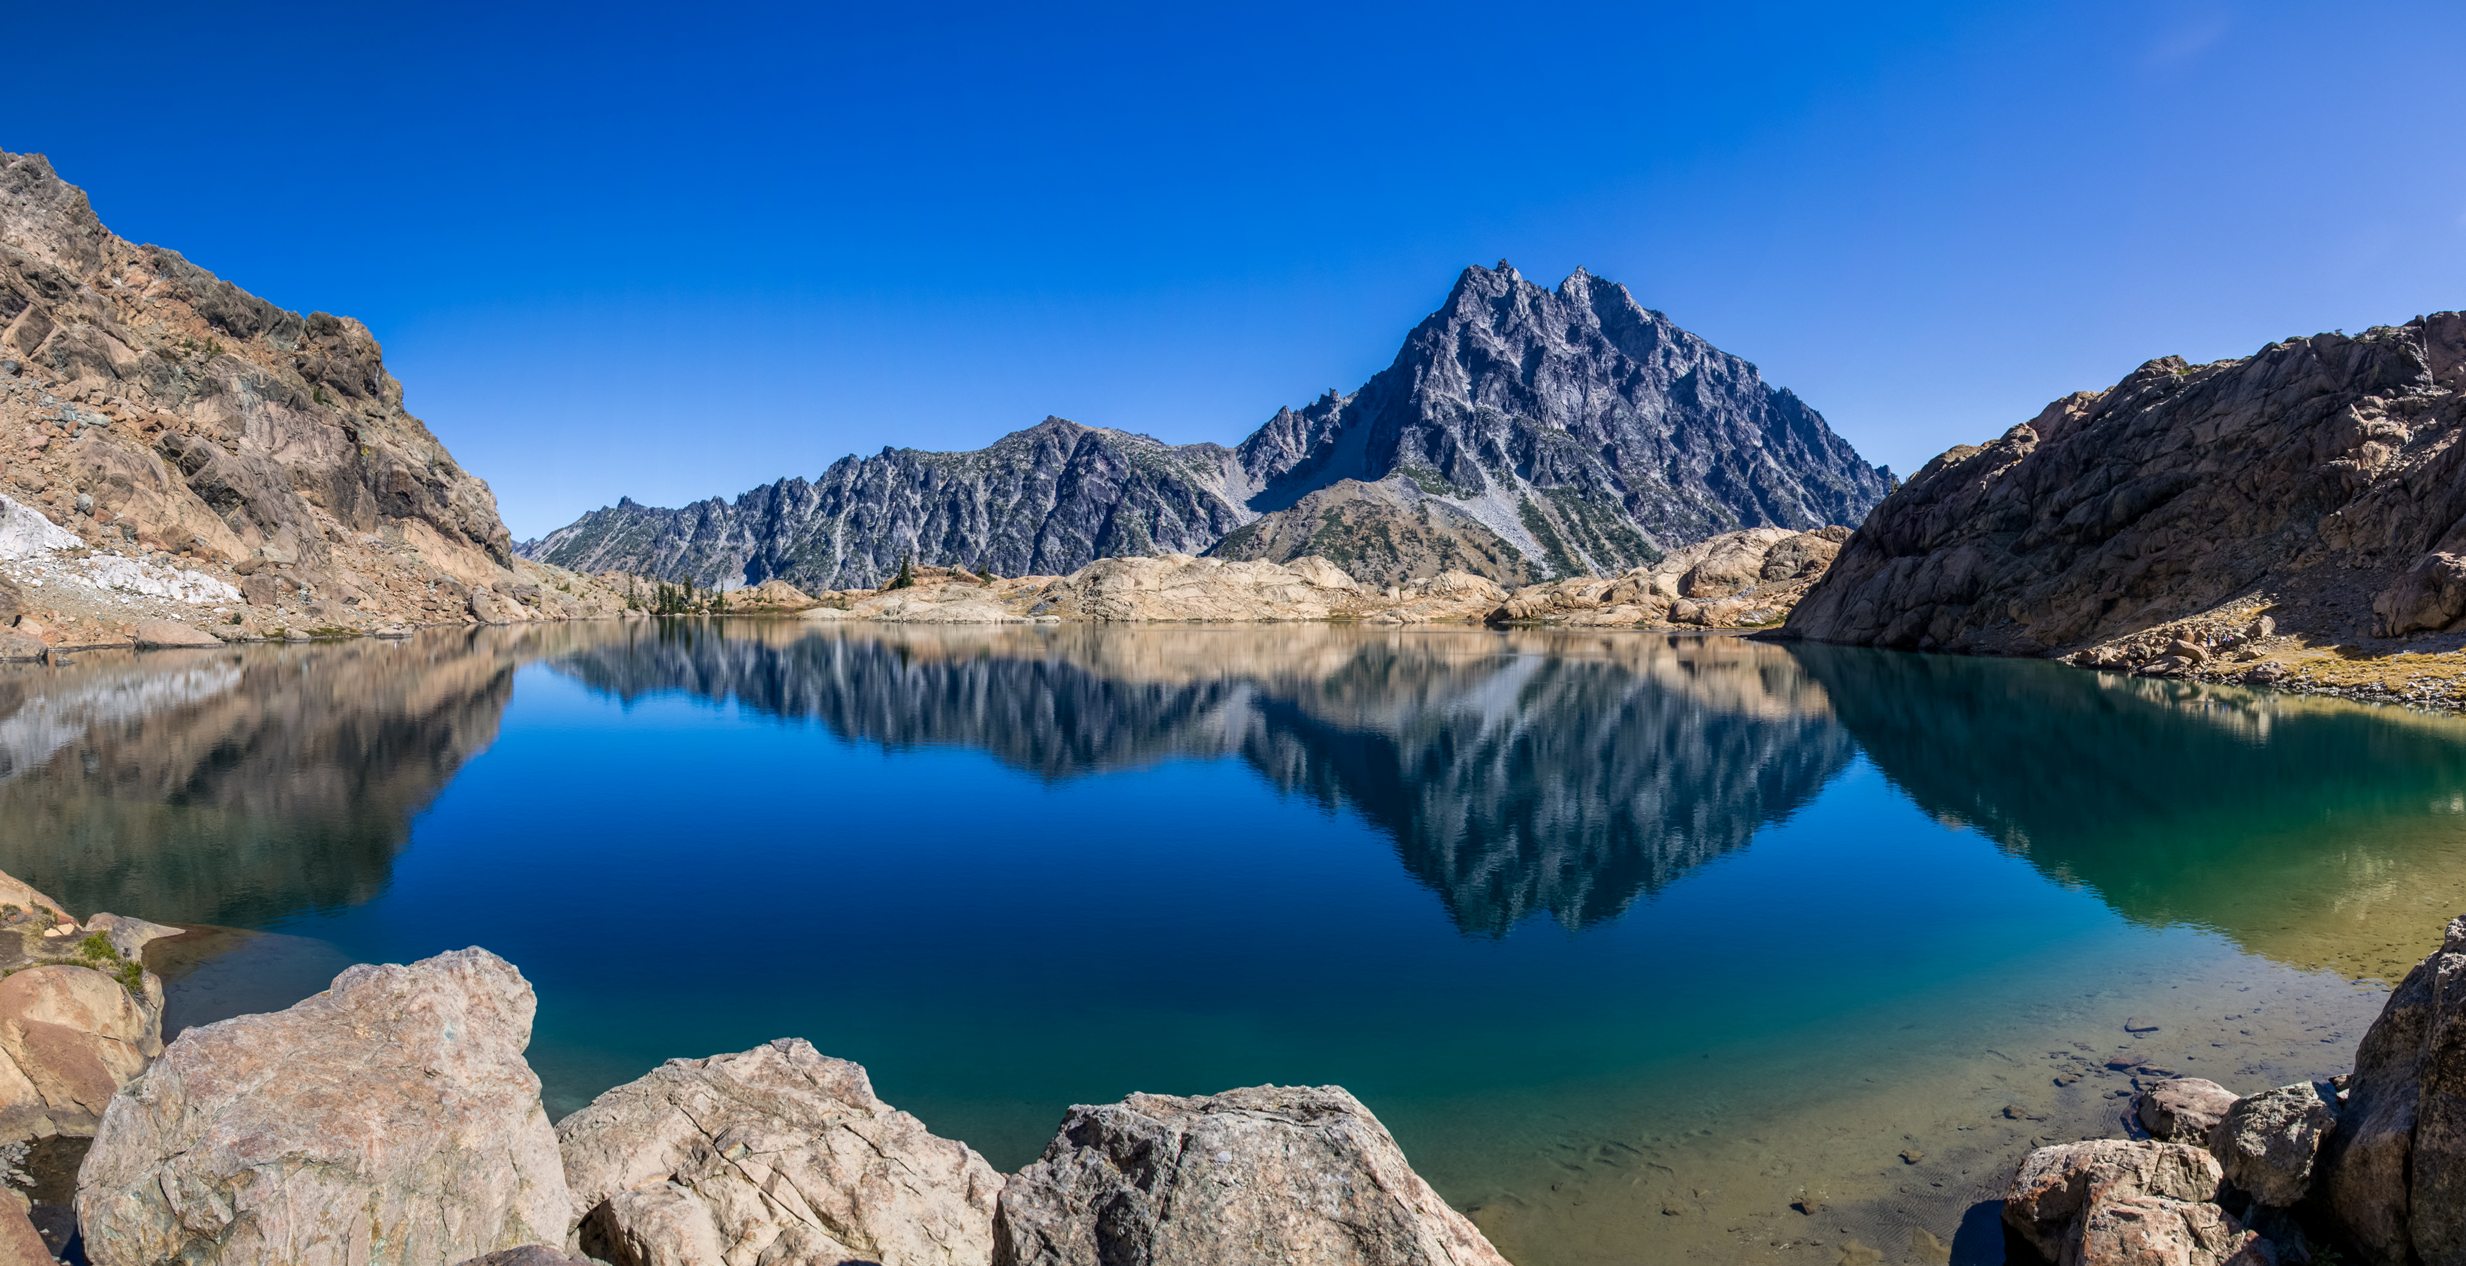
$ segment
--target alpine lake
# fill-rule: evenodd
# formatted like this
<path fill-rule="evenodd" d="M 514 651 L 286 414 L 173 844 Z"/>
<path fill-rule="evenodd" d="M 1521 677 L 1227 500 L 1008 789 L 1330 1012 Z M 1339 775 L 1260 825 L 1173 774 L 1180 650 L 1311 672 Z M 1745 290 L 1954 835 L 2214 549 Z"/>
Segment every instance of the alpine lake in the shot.
<path fill-rule="evenodd" d="M 881 1096 L 1009 1171 L 1037 1155 L 1068 1104 L 1268 1083 L 1341 1083 L 1378 1113 L 1420 1172 L 1522 1266 L 1673 1262 L 1980 1263 L 2004 1259 L 1993 1199 L 2033 1143 L 2122 1133 L 2136 1082 L 2175 1072 L 2250 1090 L 2343 1071 L 2391 983 L 2466 905 L 2466 722 L 2390 709 L 2004 662 L 1654 634 L 1336 627 L 858 626 L 742 618 L 429 631 L 407 640 L 78 655 L 70 665 L 0 669 L 0 865 L 70 904 L 198 927 L 153 951 L 170 984 L 170 1029 L 297 1001 L 345 966 L 481 944 L 519 965 L 541 1000 L 531 1055 L 554 1117 L 659 1063 L 796 1035 L 867 1067 Z"/>

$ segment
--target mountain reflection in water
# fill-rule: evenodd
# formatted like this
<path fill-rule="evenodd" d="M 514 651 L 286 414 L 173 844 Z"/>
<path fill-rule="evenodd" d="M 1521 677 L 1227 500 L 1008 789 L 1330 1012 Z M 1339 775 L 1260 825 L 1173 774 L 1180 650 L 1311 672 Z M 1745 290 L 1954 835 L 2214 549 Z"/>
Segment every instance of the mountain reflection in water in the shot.
<path fill-rule="evenodd" d="M 1181 758 L 1241 758 L 1279 789 L 1361 814 L 1393 839 L 1405 868 L 1437 894 L 1461 929 L 1496 936 L 1535 912 L 1575 929 L 1613 916 L 1799 807 L 1849 762 L 1852 745 L 1815 688 L 1777 647 L 1735 639 L 1368 633 L 1326 628 L 909 630 L 816 634 L 780 628 L 747 635 L 688 625 L 566 656 L 555 668 L 623 700 L 674 689 L 825 724 L 840 737 L 901 748 L 935 743 L 976 748 L 1051 780 Z"/>
<path fill-rule="evenodd" d="M 2100 676 L 2043 665 L 1655 635 L 1343 628 L 856 627 L 740 619 L 431 632 L 415 639 L 142 656 L 86 654 L 73 667 L 0 671 L 0 865 L 78 906 L 242 927 L 364 901 L 382 889 L 416 817 L 495 736 L 521 666 L 535 663 L 625 703 L 675 693 L 824 727 L 843 740 L 886 748 L 965 747 L 1053 782 L 1180 759 L 1239 759 L 1276 788 L 1373 823 L 1463 932 L 1490 938 L 1537 914 L 1573 930 L 1610 920 L 1803 807 L 1861 753 L 1929 815 L 1971 826 L 2062 883 L 2088 886 L 2128 919 L 2211 928 L 2296 966 L 2382 971 L 2370 931 L 2386 914 L 2392 962 L 2416 942 L 2411 905 L 2454 901 L 2466 862 L 2412 828 L 2456 815 L 2466 794 L 2466 733 L 2458 723 L 2310 699 Z"/>

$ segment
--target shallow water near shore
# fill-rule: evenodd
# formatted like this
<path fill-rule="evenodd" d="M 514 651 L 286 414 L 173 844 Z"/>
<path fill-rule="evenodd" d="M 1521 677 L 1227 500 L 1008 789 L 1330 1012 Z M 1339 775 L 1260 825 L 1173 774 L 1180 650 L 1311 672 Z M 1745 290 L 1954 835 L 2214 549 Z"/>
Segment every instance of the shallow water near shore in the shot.
<path fill-rule="evenodd" d="M 410 641 L 86 657 L 70 668 L 0 670 L 0 864 L 72 905 L 225 929 L 172 946 L 173 1025 L 289 1003 L 351 961 L 399 961 L 479 943 L 518 963 L 541 995 L 533 1057 L 555 1115 L 659 1062 L 795 1035 L 867 1066 L 883 1096 L 1011 1169 L 1034 1157 L 1068 1103 L 1272 1082 L 1343 1083 L 1381 1115 L 1419 1170 L 1524 1266 L 1641 1262 L 1998 1262 L 1990 1198 L 2034 1141 L 2121 1133 L 2125 1095 L 2152 1072 L 2194 1072 L 2246 1090 L 2345 1069 L 2387 986 L 2466 904 L 2466 723 L 2327 701 L 2094 675 L 2061 667 L 1656 635 L 1284 627 L 897 629 L 743 620 L 434 632 Z"/>

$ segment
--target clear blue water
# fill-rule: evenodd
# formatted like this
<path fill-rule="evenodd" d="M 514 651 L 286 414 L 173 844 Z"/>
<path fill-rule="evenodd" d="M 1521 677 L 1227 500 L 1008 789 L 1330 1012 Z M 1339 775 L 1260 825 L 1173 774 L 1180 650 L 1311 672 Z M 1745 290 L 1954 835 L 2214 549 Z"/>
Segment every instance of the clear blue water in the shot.
<path fill-rule="evenodd" d="M 0 864 L 78 907 L 269 934 L 202 937 L 175 968 L 175 1023 L 290 1002 L 349 961 L 399 961 L 479 943 L 518 963 L 541 995 L 533 1055 L 555 1114 L 660 1062 L 796 1035 L 868 1066 L 882 1095 L 1010 1169 L 1034 1156 L 1066 1104 L 1269 1082 L 1343 1083 L 1378 1111 L 1425 1174 L 1523 1262 L 1838 1260 L 1852 1248 L 1993 1261 L 1974 1209 L 2033 1138 L 2114 1131 L 2117 1095 L 2150 1066 L 2259 1083 L 2342 1067 L 2387 978 L 2466 903 L 2466 732 L 2453 723 L 2332 704 L 2100 677 L 2064 669 L 1702 639 L 1346 629 L 868 630 L 744 620 L 425 635 L 416 641 L 112 658 L 0 676 Z"/>

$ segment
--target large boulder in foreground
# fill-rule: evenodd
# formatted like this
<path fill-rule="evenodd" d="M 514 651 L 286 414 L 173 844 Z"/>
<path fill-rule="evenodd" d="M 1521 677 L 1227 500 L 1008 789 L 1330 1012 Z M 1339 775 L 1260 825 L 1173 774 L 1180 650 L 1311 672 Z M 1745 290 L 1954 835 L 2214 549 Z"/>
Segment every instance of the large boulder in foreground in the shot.
<path fill-rule="evenodd" d="M 862 1066 L 823 1056 L 802 1039 L 784 1039 L 738 1054 L 669 1062 L 634 1082 L 610 1090 L 557 1127 L 584 1252 L 618 1266 L 751 1266 L 781 1263 L 864 1261 L 889 1266 L 963 1266 L 988 1260 L 999 1175 L 965 1145 L 931 1135 L 917 1119 L 878 1100 Z"/>
<path fill-rule="evenodd" d="M 2110 1245 L 2153 1237 L 2178 1237 L 2213 1224 L 2208 1214 L 2172 1206 L 2212 1206 L 2223 1189 L 2223 1172 L 2216 1158 L 2197 1146 L 2154 1141 L 2100 1140 L 2038 1148 L 2025 1159 L 2004 1202 L 2003 1222 L 2049 1261 L 2072 1261 L 2085 1242 Z M 2181 1260 L 2218 1263 L 2226 1257 L 2200 1256 Z M 2241 1250 L 2240 1228 L 2236 1228 L 2235 1251 Z"/>
<path fill-rule="evenodd" d="M 329 989 L 279 1013 L 245 1016 L 189 1030 L 110 1104 L 79 1176 L 78 1209 L 87 1253 L 96 1266 L 282 1262 L 298 1266 L 442 1266 L 497 1249 L 566 1241 L 572 1204 L 537 1079 L 523 1059 L 535 1010 L 534 992 L 511 965 L 484 950 L 465 949 L 409 965 L 359 966 L 340 974 Z"/>
<path fill-rule="evenodd" d="M 1085 1266 L 1088 1262 L 1148 1266 L 1244 1266 L 1265 1262 L 1306 1262 L 1318 1266 L 1505 1266 L 1502 1256 L 1410 1168 L 1391 1136 L 1366 1108 L 1340 1087 L 1296 1088 L 1266 1086 L 1198 1098 L 1137 1094 L 1118 1104 L 1073 1107 L 1041 1158 L 1011 1178 L 999 1201 L 993 1259 L 997 1266 Z"/>
<path fill-rule="evenodd" d="M 2466 916 L 2448 924 L 2442 946 L 2405 976 L 2359 1045 L 2344 1112 L 2324 1157 L 2327 1194 L 2336 1219 L 2361 1248 L 2382 1261 L 2418 1261 L 2424 1266 L 2466 1266 Z"/>

